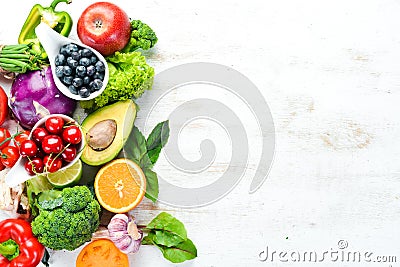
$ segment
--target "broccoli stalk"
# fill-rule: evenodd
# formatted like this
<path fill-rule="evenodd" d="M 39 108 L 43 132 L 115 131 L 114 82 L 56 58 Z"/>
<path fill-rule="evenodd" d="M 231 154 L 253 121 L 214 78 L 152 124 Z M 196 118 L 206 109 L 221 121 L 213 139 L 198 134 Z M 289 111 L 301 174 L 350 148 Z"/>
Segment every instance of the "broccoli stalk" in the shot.
<path fill-rule="evenodd" d="M 88 187 L 84 186 L 74 186 L 76 187 L 62 189 L 60 197 L 53 193 L 51 195 L 57 196 L 53 201 L 58 201 L 56 205 L 49 205 L 51 200 L 46 197 L 46 205 L 41 206 L 38 202 L 39 214 L 31 223 L 33 232 L 37 237 L 40 243 L 49 248 L 56 250 L 66 249 L 67 250 L 74 250 L 86 242 L 91 240 L 92 233 L 96 231 L 99 225 L 100 204 L 94 198 Z M 61 198 L 62 203 L 59 203 Z"/>
<path fill-rule="evenodd" d="M 132 20 L 131 23 L 131 37 L 129 42 L 126 46 L 126 47 L 121 51 L 125 53 L 128 52 L 132 52 L 138 49 L 147 50 L 151 48 L 157 43 L 158 39 L 155 33 L 148 25 L 144 23 L 139 20 Z"/>

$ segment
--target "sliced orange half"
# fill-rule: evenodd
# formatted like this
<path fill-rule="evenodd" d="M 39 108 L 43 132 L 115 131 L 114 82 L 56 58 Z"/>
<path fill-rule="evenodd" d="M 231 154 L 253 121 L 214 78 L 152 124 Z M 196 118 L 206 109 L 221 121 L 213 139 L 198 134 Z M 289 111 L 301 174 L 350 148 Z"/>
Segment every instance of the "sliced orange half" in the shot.
<path fill-rule="evenodd" d="M 146 179 L 144 174 L 140 167 L 134 162 L 125 158 L 121 158 L 112 161 L 101 168 L 96 175 L 94 186 L 97 198 L 102 207 L 114 213 L 125 213 L 135 208 L 141 201 L 145 195 L 146 183 Z"/>

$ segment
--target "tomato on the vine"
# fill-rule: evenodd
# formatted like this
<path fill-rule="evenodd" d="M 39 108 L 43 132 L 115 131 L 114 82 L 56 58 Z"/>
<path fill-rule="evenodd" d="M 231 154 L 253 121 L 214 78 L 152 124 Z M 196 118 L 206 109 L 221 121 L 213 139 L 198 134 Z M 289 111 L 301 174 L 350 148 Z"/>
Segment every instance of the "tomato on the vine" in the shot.
<path fill-rule="evenodd" d="M 30 131 L 26 130 L 24 131 L 23 131 L 19 133 L 15 136 L 14 137 L 14 142 L 16 146 L 20 147 L 21 143 L 26 140 L 28 140 L 30 133 Z"/>
<path fill-rule="evenodd" d="M 18 160 L 20 155 L 19 156 L 19 151 L 17 147 L 11 146 L 7 146 L 2 149 L 1 150 L 1 162 L 5 167 L 9 168 L 13 167 Z"/>
<path fill-rule="evenodd" d="M 4 147 L 8 146 L 11 140 L 11 136 L 10 131 L 5 128 L 0 128 L 0 149 L 4 148 Z"/>
<path fill-rule="evenodd" d="M 8 98 L 3 88 L 0 85 L 0 125 L 2 125 L 7 118 L 8 114 Z"/>

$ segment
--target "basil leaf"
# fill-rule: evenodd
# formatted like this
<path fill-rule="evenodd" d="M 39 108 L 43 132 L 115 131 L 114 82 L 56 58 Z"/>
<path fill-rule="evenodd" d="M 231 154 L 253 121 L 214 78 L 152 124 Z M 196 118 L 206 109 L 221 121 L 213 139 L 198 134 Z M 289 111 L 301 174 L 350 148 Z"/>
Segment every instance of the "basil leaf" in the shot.
<path fill-rule="evenodd" d="M 182 238 L 184 240 L 188 239 L 187 238 L 187 232 L 182 222 L 181 222 L 177 219 L 171 215 L 165 212 L 162 212 L 157 216 L 148 224 L 147 229 L 152 230 L 160 230 L 170 232 L 170 233 Z"/>
<path fill-rule="evenodd" d="M 159 187 L 157 174 L 151 170 L 149 169 L 144 169 L 143 171 L 145 175 L 146 179 L 146 191 L 145 196 L 149 199 L 154 202 L 156 202 L 158 197 L 159 191 Z"/>
<path fill-rule="evenodd" d="M 183 241 L 185 241 L 185 239 L 173 233 L 166 231 L 156 230 L 153 239 L 154 243 L 168 247 L 172 247 L 177 245 Z"/>
<path fill-rule="evenodd" d="M 157 147 L 147 152 L 147 155 L 150 160 L 152 164 L 156 164 L 154 163 L 158 160 L 159 156 L 160 153 L 162 148 L 160 147 L 161 146 Z"/>
<path fill-rule="evenodd" d="M 149 151 L 155 149 L 156 147 L 160 147 L 160 151 L 162 147 L 164 147 L 168 140 L 170 130 L 169 127 L 169 121 L 167 120 L 168 121 L 161 122 L 157 124 L 148 137 L 147 142 L 147 151 Z"/>
<path fill-rule="evenodd" d="M 197 249 L 193 243 L 190 239 L 188 239 L 184 241 L 173 247 L 168 247 L 157 245 L 158 248 L 162 251 L 164 258 L 165 258 L 173 263 L 179 263 L 196 258 L 197 256 Z"/>
<path fill-rule="evenodd" d="M 127 154 L 128 157 L 136 162 L 140 162 L 143 156 L 147 153 L 146 142 L 145 138 L 140 131 L 136 126 L 134 126 L 131 132 L 125 145 L 125 150 Z"/>

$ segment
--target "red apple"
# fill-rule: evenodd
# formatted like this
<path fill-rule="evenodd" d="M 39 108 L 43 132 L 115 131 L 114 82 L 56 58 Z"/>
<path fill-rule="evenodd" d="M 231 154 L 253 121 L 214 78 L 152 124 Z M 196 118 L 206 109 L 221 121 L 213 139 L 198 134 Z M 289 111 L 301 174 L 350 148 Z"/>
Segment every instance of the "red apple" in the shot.
<path fill-rule="evenodd" d="M 77 27 L 78 38 L 85 44 L 95 49 L 105 56 L 109 56 L 125 47 L 128 43 L 130 39 L 131 29 L 130 21 L 128 15 L 119 7 L 114 4 L 106 2 L 96 2 L 85 9 L 78 20 Z"/>

